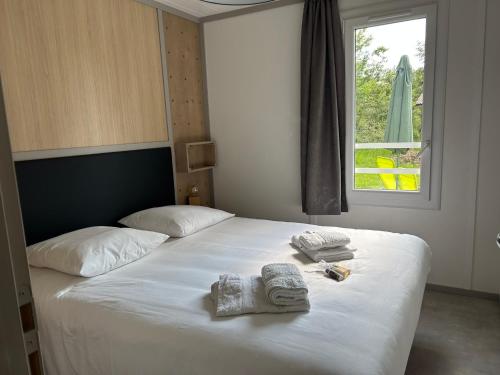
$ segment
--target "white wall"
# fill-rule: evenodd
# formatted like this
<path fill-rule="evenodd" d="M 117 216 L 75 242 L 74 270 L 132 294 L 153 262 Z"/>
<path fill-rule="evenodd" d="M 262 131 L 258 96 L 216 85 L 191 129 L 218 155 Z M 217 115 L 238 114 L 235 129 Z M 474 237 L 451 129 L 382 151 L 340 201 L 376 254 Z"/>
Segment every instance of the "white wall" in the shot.
<path fill-rule="evenodd" d="M 244 216 L 306 222 L 309 218 L 301 212 L 299 154 L 299 70 L 300 36 L 302 3 L 204 24 L 205 34 L 211 133 L 218 146 L 218 166 L 214 172 L 216 206 Z M 453 0 L 450 7 L 446 106 L 445 111 L 442 196 L 441 210 L 426 210 L 355 206 L 345 215 L 318 217 L 319 224 L 377 229 L 416 234 L 427 240 L 433 250 L 433 262 L 430 283 L 498 293 L 500 286 L 500 252 L 493 248 L 496 229 L 500 230 L 500 199 L 495 194 L 495 181 L 498 187 L 498 173 L 487 172 L 487 168 L 498 168 L 499 153 L 495 145 L 499 130 L 495 123 L 500 115 L 495 100 L 499 95 L 498 74 L 492 66 L 498 66 L 498 48 L 494 38 L 498 33 L 498 24 L 488 26 L 486 74 L 494 83 L 485 84 L 485 100 L 481 109 L 485 1 Z M 478 148 L 482 113 L 483 133 L 481 139 L 481 161 L 476 236 L 474 241 Z M 497 3 L 488 13 L 500 16 Z M 380 1 L 356 0 L 356 6 Z M 345 0 L 340 7 L 354 4 Z"/>
<path fill-rule="evenodd" d="M 300 165 L 299 144 L 300 123 L 299 112 L 300 102 L 299 81 L 301 5 L 296 5 L 205 24 L 205 35 L 211 135 L 217 142 L 218 166 L 214 171 L 214 189 L 219 207 L 237 211 L 241 215 L 295 221 L 307 221 L 307 216 L 301 213 L 300 192 Z"/>
<path fill-rule="evenodd" d="M 500 45 L 498 37 L 500 33 L 500 0 L 488 0 L 487 15 L 485 49 L 484 79 L 480 147 L 479 162 L 479 176 L 477 196 L 477 212 L 473 277 L 473 287 L 482 290 L 492 290 L 496 287 L 500 289 L 500 250 L 491 239 L 500 231 L 500 74 L 499 70 L 500 64 Z"/>

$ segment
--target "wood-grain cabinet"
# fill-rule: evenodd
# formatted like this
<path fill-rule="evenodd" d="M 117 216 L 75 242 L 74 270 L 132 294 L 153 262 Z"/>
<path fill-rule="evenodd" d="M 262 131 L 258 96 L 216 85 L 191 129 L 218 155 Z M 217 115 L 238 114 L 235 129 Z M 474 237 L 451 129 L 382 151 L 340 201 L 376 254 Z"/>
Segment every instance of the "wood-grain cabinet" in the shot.
<path fill-rule="evenodd" d="M 0 71 L 3 75 L 5 96 L 13 152 L 142 143 L 168 140 L 158 19 L 156 9 L 133 0 L 0 0 Z"/>

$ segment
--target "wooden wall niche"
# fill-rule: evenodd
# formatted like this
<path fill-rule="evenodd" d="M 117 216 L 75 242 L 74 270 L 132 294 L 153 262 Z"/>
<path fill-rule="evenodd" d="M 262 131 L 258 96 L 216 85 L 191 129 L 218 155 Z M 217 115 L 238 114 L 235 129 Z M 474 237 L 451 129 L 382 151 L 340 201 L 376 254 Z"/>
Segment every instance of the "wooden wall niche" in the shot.
<path fill-rule="evenodd" d="M 132 0 L 0 0 L 0 71 L 4 84 L 7 113 L 13 151 L 26 151 L 162 141 L 168 140 L 167 132 L 158 23 L 156 9 Z"/>
<path fill-rule="evenodd" d="M 212 141 L 199 141 L 197 142 L 184 143 L 182 147 L 178 145 L 176 154 L 177 170 L 190 173 L 194 173 L 215 168 L 216 162 L 216 152 L 215 143 Z"/>
<path fill-rule="evenodd" d="M 201 49 L 199 25 L 186 19 L 164 12 L 163 14 L 164 22 L 168 72 L 169 91 L 171 104 L 173 138 L 176 154 L 179 155 L 184 152 L 185 143 L 209 140 L 209 132 L 206 119 L 204 96 L 203 72 L 201 58 Z M 187 174 L 179 164 L 176 176 L 178 204 L 185 204 L 193 185 L 198 186 L 202 205 L 212 205 L 213 187 L 211 171 L 207 170 Z"/>

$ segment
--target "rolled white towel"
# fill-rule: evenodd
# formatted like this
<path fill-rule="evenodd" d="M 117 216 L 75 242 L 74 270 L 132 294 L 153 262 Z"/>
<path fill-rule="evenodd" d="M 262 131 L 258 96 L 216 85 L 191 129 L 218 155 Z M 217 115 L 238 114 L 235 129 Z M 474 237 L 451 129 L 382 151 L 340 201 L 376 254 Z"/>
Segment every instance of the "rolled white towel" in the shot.
<path fill-rule="evenodd" d="M 348 245 L 350 242 L 350 238 L 343 233 L 335 231 L 325 230 L 317 230 L 313 231 L 306 231 L 299 235 L 292 236 L 292 241 L 295 245 L 301 249 L 313 250 L 317 250 L 326 249 L 344 246 Z"/>
<path fill-rule="evenodd" d="M 261 270 L 262 279 L 265 286 L 265 291 L 267 296 L 271 302 L 277 305 L 291 306 L 308 304 L 308 290 L 306 285 L 299 270 L 294 264 L 286 263 L 275 263 L 266 265 Z"/>
<path fill-rule="evenodd" d="M 251 313 L 281 313 L 309 311 L 310 307 L 308 299 L 304 304 L 291 306 L 277 305 L 270 302 L 266 296 L 265 287 L 261 276 L 241 277 L 235 274 L 221 274 L 217 282 L 213 283 L 211 287 L 211 297 L 216 307 L 216 316 L 230 316 Z"/>

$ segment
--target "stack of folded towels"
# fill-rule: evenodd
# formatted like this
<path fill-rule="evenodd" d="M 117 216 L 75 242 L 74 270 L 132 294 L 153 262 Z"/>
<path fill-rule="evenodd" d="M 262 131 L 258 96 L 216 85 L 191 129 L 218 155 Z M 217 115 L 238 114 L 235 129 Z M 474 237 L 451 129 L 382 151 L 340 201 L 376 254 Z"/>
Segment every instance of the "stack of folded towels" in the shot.
<path fill-rule="evenodd" d="M 252 313 L 277 313 L 309 311 L 308 289 L 296 265 L 285 263 L 276 263 L 264 266 L 261 271 L 261 276 L 242 277 L 235 274 L 223 274 L 219 276 L 219 280 L 211 285 L 211 297 L 216 307 L 216 316 L 228 316 Z"/>
<path fill-rule="evenodd" d="M 329 230 L 316 230 L 312 231 L 306 231 L 299 235 L 292 236 L 292 245 L 307 255 L 311 259 L 316 262 L 323 260 L 326 262 L 333 262 L 351 259 L 354 257 L 355 248 L 348 246 L 350 242 L 350 238 L 343 233 Z"/>

